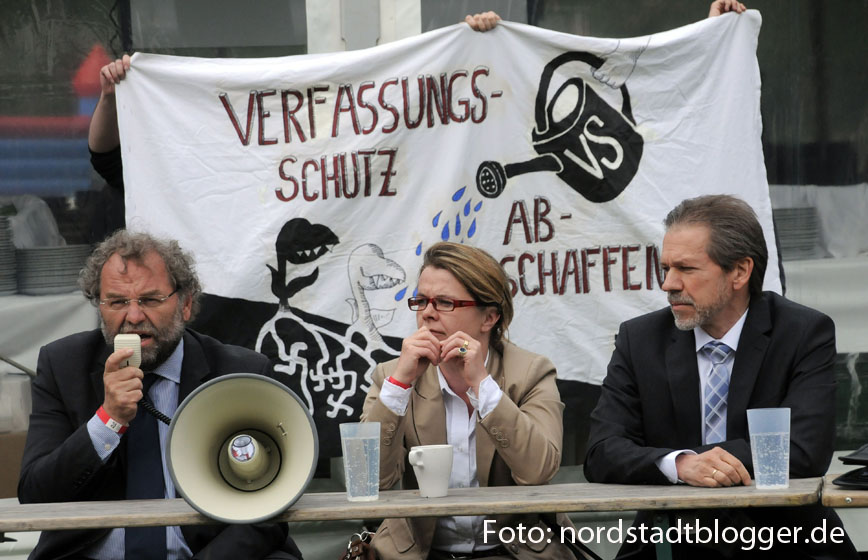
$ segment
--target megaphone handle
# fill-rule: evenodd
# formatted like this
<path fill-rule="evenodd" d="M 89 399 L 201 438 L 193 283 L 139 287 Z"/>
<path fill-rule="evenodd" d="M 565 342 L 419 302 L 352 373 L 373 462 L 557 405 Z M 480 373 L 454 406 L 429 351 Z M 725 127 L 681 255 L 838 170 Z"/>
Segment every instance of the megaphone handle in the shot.
<path fill-rule="evenodd" d="M 503 167 L 507 178 L 526 173 L 542 171 L 548 171 L 559 172 L 563 170 L 561 163 L 554 155 L 549 154 L 545 154 L 533 159 L 523 162 L 507 164 Z"/>

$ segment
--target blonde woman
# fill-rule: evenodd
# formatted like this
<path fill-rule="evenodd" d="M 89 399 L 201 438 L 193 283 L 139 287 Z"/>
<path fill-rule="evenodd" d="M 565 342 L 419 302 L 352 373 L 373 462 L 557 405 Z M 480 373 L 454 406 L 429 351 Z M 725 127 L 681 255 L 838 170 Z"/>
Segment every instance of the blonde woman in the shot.
<path fill-rule="evenodd" d="M 426 253 L 419 277 L 417 295 L 409 299 L 409 308 L 415 312 L 418 329 L 404 340 L 399 358 L 378 366 L 374 374 L 374 383 L 365 400 L 362 420 L 381 422 L 380 488 L 389 489 L 401 479 L 404 489 L 419 487 L 406 456 L 413 445 L 452 444 L 453 464 L 449 487 L 528 485 L 546 484 L 556 474 L 561 460 L 563 407 L 556 385 L 556 370 L 550 359 L 521 349 L 504 338 L 514 312 L 509 283 L 501 265 L 485 251 L 461 244 L 443 242 L 431 246 Z M 490 528 L 523 523 L 526 529 L 542 521 L 536 516 L 496 516 L 485 533 L 485 516 L 389 519 L 380 526 L 372 543 L 380 559 L 514 558 Z M 519 545 L 522 558 L 573 559 L 573 555 L 559 542 Z"/>

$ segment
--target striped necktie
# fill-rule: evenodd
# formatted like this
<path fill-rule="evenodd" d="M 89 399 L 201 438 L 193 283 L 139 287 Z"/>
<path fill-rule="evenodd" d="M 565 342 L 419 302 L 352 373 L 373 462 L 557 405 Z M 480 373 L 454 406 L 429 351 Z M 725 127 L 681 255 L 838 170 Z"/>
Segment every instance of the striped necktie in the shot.
<path fill-rule="evenodd" d="M 730 377 L 730 371 L 724 363 L 733 350 L 724 344 L 716 341 L 712 341 L 703 346 L 702 350 L 713 364 L 705 386 L 704 395 L 704 431 L 706 444 L 717 443 L 726 440 L 726 417 L 728 392 Z"/>

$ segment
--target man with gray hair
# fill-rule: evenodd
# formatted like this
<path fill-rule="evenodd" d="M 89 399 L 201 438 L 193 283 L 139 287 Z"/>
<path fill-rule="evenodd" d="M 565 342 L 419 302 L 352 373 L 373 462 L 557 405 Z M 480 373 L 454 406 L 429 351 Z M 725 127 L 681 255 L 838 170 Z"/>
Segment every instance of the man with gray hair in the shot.
<path fill-rule="evenodd" d="M 791 409 L 790 476 L 794 478 L 824 476 L 832 457 L 835 432 L 835 384 L 833 366 L 836 354 L 834 325 L 830 317 L 762 289 L 768 254 L 762 227 L 748 203 L 729 195 L 708 195 L 683 201 L 666 216 L 661 259 L 669 307 L 626 321 L 621 325 L 597 405 L 591 416 L 589 443 L 584 469 L 588 481 L 631 484 L 684 484 L 709 487 L 750 485 L 754 468 L 748 436 L 746 409 L 784 406 Z M 721 558 L 768 554 L 791 558 L 859 558 L 833 510 L 816 505 L 790 508 L 757 508 L 693 513 L 681 519 L 691 526 L 697 521 L 708 529 L 717 523 L 735 528 L 826 527 L 824 542 L 778 543 L 770 550 L 739 550 L 739 543 L 708 543 L 713 550 L 686 545 L 673 546 L 674 558 Z M 654 550 L 650 543 L 624 544 L 620 554 L 653 559 Z M 650 525 L 651 511 L 638 514 L 635 525 Z"/>
<path fill-rule="evenodd" d="M 95 248 L 81 273 L 79 283 L 84 294 L 99 310 L 101 329 L 69 336 L 42 347 L 32 388 L 33 407 L 19 481 L 18 498 L 23 503 L 160 498 L 175 498 L 175 490 L 163 455 L 169 426 L 161 425 L 138 404 L 146 393 L 158 411 L 171 418 L 181 401 L 199 385 L 221 375 L 238 372 L 275 376 L 267 357 L 244 348 L 227 345 L 185 327 L 196 313 L 201 289 L 192 258 L 174 241 L 163 241 L 149 235 L 119 230 Z M 256 558 L 289 559 L 302 557 L 289 536 L 286 524 L 265 523 L 246 525 L 215 525 L 52 531 L 43 532 L 30 558 L 146 559 L 151 558 Z M 136 333 L 141 339 L 141 367 L 125 365 L 134 350 L 112 348 L 115 335 Z"/>

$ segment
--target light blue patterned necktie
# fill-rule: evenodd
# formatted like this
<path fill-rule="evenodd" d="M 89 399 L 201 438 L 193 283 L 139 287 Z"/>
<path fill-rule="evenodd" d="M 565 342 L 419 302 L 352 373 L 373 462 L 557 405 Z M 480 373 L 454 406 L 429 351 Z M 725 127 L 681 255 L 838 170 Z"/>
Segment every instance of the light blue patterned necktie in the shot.
<path fill-rule="evenodd" d="M 733 350 L 721 342 L 712 341 L 703 346 L 702 350 L 712 362 L 712 367 L 705 386 L 704 395 L 704 431 L 706 444 L 717 443 L 726 440 L 726 417 L 728 392 L 730 377 L 730 371 L 724 363 Z"/>

